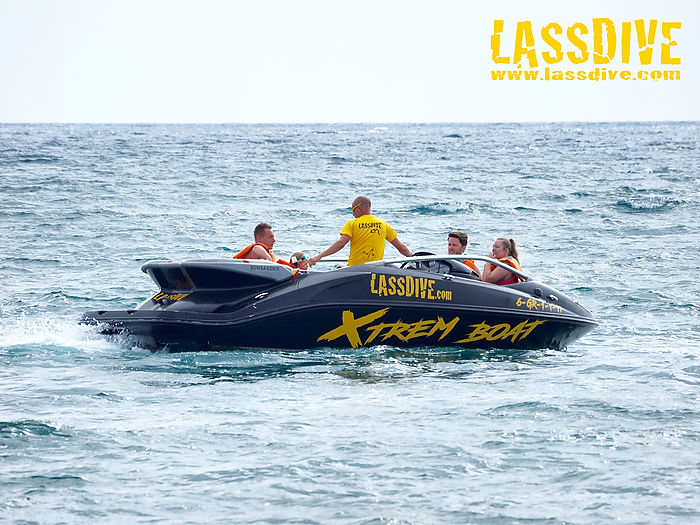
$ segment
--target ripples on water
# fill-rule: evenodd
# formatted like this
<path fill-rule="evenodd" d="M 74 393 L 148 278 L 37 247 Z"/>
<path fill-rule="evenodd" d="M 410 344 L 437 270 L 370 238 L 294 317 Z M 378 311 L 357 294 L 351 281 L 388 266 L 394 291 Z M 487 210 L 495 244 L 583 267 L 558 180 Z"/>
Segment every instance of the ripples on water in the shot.
<path fill-rule="evenodd" d="M 364 523 L 511 522 L 697 522 L 699 341 L 698 128 L 696 123 L 663 124 L 187 126 L 0 125 L 0 317 L 0 516 L 10 522 L 122 522 L 126 521 Z M 498 352 L 451 349 L 402 350 L 389 347 L 340 351 L 174 354 L 146 352 L 127 338 L 104 338 L 75 322 L 83 310 L 134 307 L 153 289 L 138 268 L 151 258 L 226 257 L 248 242 L 254 225 L 264 219 L 276 227 L 278 253 L 326 248 L 349 217 L 348 204 L 360 192 L 372 196 L 376 214 L 388 220 L 411 249 L 443 250 L 447 231 L 466 229 L 473 253 L 486 254 L 495 236 L 515 236 L 526 271 L 561 289 L 595 312 L 601 326 L 565 351 Z"/>

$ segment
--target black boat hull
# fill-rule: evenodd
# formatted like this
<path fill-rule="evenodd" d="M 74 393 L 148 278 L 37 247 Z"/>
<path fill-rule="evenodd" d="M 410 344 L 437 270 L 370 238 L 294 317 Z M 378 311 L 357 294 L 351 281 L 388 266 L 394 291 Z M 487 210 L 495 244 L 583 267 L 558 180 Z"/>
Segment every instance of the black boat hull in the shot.
<path fill-rule="evenodd" d="M 257 283 L 242 293 L 228 285 L 222 288 L 200 286 L 202 280 L 186 260 L 181 265 L 188 284 L 183 288 L 182 275 L 154 276 L 162 290 L 135 310 L 86 312 L 81 322 L 99 325 L 103 333 L 125 333 L 138 337 L 144 345 L 178 351 L 201 351 L 243 348 L 297 350 L 319 347 L 355 348 L 382 345 L 398 347 L 443 347 L 519 349 L 562 348 L 597 326 L 589 312 L 559 292 L 541 283 L 529 281 L 509 286 L 490 285 L 455 272 L 436 273 L 422 269 L 405 269 L 384 265 L 368 265 L 324 272 L 277 274 L 274 281 Z M 228 263 L 218 268 L 238 270 Z"/>

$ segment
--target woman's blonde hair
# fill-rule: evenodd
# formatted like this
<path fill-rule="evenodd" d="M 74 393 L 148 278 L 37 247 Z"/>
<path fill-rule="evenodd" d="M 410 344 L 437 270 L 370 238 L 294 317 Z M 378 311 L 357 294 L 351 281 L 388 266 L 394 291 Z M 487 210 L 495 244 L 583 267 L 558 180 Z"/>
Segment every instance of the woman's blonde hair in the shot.
<path fill-rule="evenodd" d="M 519 262 L 519 258 L 515 240 L 511 238 L 510 239 L 504 238 L 499 238 L 496 240 L 501 242 L 505 250 L 507 251 L 508 255 L 514 258 Z"/>

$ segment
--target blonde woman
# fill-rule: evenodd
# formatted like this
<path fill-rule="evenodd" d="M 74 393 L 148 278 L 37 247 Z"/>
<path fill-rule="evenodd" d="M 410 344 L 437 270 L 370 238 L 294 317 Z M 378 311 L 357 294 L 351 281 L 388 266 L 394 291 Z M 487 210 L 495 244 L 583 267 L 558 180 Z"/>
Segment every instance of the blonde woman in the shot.
<path fill-rule="evenodd" d="M 518 254 L 516 244 L 514 239 L 499 238 L 494 241 L 491 253 L 488 256 L 493 259 L 499 260 L 517 270 L 523 272 L 519 262 Z M 487 262 L 482 273 L 482 280 L 486 282 L 493 283 L 499 285 L 506 285 L 516 283 L 523 279 L 512 272 L 500 267 Z"/>

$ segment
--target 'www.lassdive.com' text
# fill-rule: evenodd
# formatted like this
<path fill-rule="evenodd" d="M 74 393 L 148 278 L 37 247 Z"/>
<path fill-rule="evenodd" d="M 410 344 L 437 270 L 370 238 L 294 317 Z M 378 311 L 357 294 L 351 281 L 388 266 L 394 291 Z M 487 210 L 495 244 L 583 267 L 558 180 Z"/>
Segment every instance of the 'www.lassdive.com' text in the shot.
<path fill-rule="evenodd" d="M 624 70 L 615 70 L 604 68 L 597 68 L 588 71 L 582 70 L 575 71 L 569 70 L 551 70 L 546 66 L 543 72 L 539 70 L 491 70 L 492 80 L 541 80 L 545 81 L 574 80 L 590 81 L 629 80 L 655 81 L 674 80 L 680 80 L 680 70 L 655 70 L 651 71 L 643 70 L 636 71 Z"/>
<path fill-rule="evenodd" d="M 505 69 L 491 69 L 491 80 L 592 81 L 628 80 L 657 81 L 681 80 L 679 67 L 682 61 L 676 38 L 682 27 L 681 21 L 661 21 L 657 19 L 636 19 L 632 21 L 614 21 L 608 17 L 592 18 L 590 23 L 576 22 L 566 28 L 556 22 L 533 25 L 532 21 L 522 20 L 506 25 L 504 20 L 495 19 L 491 39 L 491 58 L 496 67 Z M 513 35 L 512 46 L 504 42 Z M 616 61 L 625 69 L 617 69 Z M 564 66 L 563 62 L 569 62 L 571 66 Z M 637 61 L 641 68 L 632 65 Z M 663 66 L 675 66 L 674 70 Z"/>

